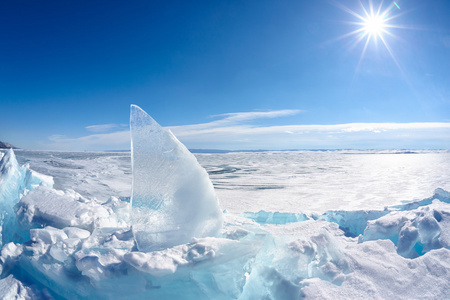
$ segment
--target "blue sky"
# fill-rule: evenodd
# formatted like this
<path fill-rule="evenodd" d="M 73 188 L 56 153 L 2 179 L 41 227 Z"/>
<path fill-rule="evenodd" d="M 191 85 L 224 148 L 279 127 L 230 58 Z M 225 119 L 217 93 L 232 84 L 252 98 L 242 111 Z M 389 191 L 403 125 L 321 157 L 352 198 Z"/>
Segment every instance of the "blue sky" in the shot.
<path fill-rule="evenodd" d="M 439 148 L 450 150 L 450 2 L 443 0 L 405 0 L 396 2 L 400 8 L 393 7 L 393 2 L 384 1 L 381 11 L 391 8 L 384 18 L 389 33 L 382 36 L 390 51 L 380 38 L 370 40 L 365 48 L 367 35 L 357 44 L 358 37 L 366 31 L 344 36 L 363 27 L 354 13 L 364 16 L 363 7 L 369 10 L 369 1 L 222 1 L 17 1 L 0 2 L 0 139 L 24 148 L 59 150 L 94 150 L 129 149 L 129 104 L 136 104 L 145 110 L 162 125 L 168 127 L 190 148 L 229 149 Z M 380 2 L 372 1 L 376 13 Z"/>

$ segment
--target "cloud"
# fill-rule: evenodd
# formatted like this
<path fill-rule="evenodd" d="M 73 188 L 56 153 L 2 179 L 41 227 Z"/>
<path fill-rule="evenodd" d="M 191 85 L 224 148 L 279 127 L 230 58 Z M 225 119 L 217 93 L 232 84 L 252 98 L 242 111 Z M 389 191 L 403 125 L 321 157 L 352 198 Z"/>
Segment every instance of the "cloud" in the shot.
<path fill-rule="evenodd" d="M 205 123 L 179 126 L 169 128 L 180 128 L 182 127 L 188 130 L 198 130 L 215 128 L 226 127 L 231 127 L 237 125 L 245 124 L 258 119 L 262 119 L 282 117 L 295 115 L 304 111 L 300 110 L 273 110 L 275 111 L 257 112 L 247 112 L 229 113 L 209 116 L 213 118 L 221 117 L 221 119 Z"/>
<path fill-rule="evenodd" d="M 102 124 L 98 125 L 94 125 L 86 126 L 85 129 L 89 131 L 98 133 L 103 132 L 107 132 L 117 128 L 125 127 L 128 125 L 124 124 Z"/>
<path fill-rule="evenodd" d="M 256 112 L 246 112 L 230 113 L 215 115 L 211 117 L 225 117 L 219 122 L 230 122 L 230 123 L 247 121 L 252 120 L 264 118 L 274 118 L 295 115 L 303 111 L 301 110 L 274 110 L 276 111 Z"/>
<path fill-rule="evenodd" d="M 241 149 L 328 149 L 345 148 L 366 149 L 370 148 L 379 149 L 404 148 L 429 148 L 450 149 L 450 122 L 383 123 L 352 123 L 325 125 L 320 124 L 312 125 L 292 125 L 270 126 L 261 125 L 257 120 L 271 118 L 291 116 L 303 112 L 299 110 L 275 110 L 277 111 L 231 113 L 212 116 L 220 119 L 205 123 L 197 124 L 167 127 L 189 148 L 228 149 L 232 150 Z M 54 135 L 49 138 L 53 149 L 68 150 L 121 150 L 130 148 L 130 138 L 128 130 L 120 130 L 109 133 L 100 133 L 74 138 L 58 135 Z M 123 127 L 127 125 L 107 126 L 115 124 L 106 124 L 102 125 L 93 125 L 94 130 L 103 130 Z"/>
<path fill-rule="evenodd" d="M 95 151 L 114 150 L 125 150 L 130 148 L 130 135 L 129 130 L 125 130 L 108 133 L 94 134 L 86 136 L 76 138 L 72 138 L 61 135 L 53 135 L 48 138 L 53 143 L 49 145 L 52 149 L 57 150 L 67 150 L 80 151 L 91 150 Z"/>
<path fill-rule="evenodd" d="M 190 148 L 216 148 L 237 149 L 294 149 L 335 148 L 446 148 L 450 148 L 450 123 L 439 122 L 419 123 L 355 123 L 324 125 L 294 125 L 272 126 L 261 126 L 235 123 L 230 125 L 219 126 L 210 123 L 170 127 L 174 134 Z"/>
<path fill-rule="evenodd" d="M 391 130 L 398 130 L 403 129 L 407 130 L 428 129 L 446 128 L 450 129 L 450 123 L 371 123 L 354 123 L 327 125 L 294 125 L 272 126 L 258 126 L 233 124 L 232 126 L 218 126 L 212 122 L 203 124 L 178 126 L 168 127 L 179 136 L 186 136 L 204 134 L 212 134 L 228 132 L 238 134 L 255 134 L 259 135 L 279 133 L 301 134 L 315 132 L 315 133 L 322 132 L 344 133 L 357 132 L 381 132 Z"/>

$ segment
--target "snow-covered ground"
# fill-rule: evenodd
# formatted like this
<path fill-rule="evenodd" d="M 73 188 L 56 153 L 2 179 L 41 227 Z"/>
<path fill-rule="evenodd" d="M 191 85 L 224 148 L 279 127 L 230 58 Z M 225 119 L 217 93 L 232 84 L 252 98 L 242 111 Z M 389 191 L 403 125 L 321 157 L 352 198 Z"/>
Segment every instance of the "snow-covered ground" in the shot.
<path fill-rule="evenodd" d="M 345 151 L 323 152 L 306 151 L 210 154 L 197 154 L 196 158 L 208 172 L 219 198 L 218 202 L 207 174 L 182 144 L 137 107 L 132 107 L 137 115 L 132 125 L 133 161 L 128 153 L 59 152 L 19 150 L 1 153 L 0 170 L 0 299 L 328 299 L 448 299 L 450 292 L 450 154 L 446 151 Z"/>

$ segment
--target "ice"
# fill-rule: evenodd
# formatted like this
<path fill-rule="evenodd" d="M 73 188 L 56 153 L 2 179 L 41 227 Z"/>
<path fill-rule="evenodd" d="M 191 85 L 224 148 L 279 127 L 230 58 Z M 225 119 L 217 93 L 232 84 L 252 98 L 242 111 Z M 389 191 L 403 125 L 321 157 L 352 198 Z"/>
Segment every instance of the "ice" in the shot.
<path fill-rule="evenodd" d="M 359 239 L 346 235 L 337 223 L 321 219 L 300 220 L 283 224 L 259 224 L 252 219 L 227 213 L 221 238 L 213 237 L 197 238 L 175 246 L 155 251 L 138 251 L 132 232 L 128 228 L 94 227 L 92 232 L 80 228 L 81 224 L 63 228 L 47 227 L 30 229 L 30 241 L 20 244 L 9 243 L 3 247 L 0 260 L 4 276 L 21 285 L 20 289 L 32 291 L 31 287 L 24 283 L 31 281 L 41 294 L 46 290 L 53 298 L 88 299 L 252 299 L 297 299 L 304 297 L 315 299 L 382 298 L 408 299 L 420 295 L 425 298 L 445 298 L 450 272 L 446 271 L 450 266 L 448 237 L 450 205 L 437 199 L 430 205 L 424 205 L 414 210 L 406 211 L 383 210 L 383 216 L 373 220 L 367 220 L 376 216 L 363 211 L 350 214 L 339 213 L 341 224 L 369 224 Z M 416 241 L 431 243 L 439 249 L 430 249 L 424 254 L 413 259 L 405 258 L 399 254 L 399 246 L 389 240 L 390 230 L 378 230 L 379 238 L 369 241 L 371 224 L 381 224 L 385 227 L 401 229 L 406 224 L 413 229 L 415 224 L 420 235 Z M 42 211 L 48 203 L 35 201 L 35 211 Z M 94 219 L 102 215 L 99 209 L 91 211 Z M 428 284 L 430 293 L 428 297 L 422 292 Z M 20 275 L 29 274 L 25 282 Z M 46 222 L 53 218 L 47 213 Z M 52 201 L 56 201 L 51 197 L 43 197 Z M 344 222 L 348 215 L 351 221 Z M 42 188 L 34 190 L 37 194 Z M 328 216 L 337 217 L 329 212 Z"/>
<path fill-rule="evenodd" d="M 22 196 L 40 185 L 51 187 L 53 186 L 53 180 L 51 177 L 40 174 L 29 169 L 28 165 L 20 167 L 17 161 L 13 150 L 9 149 L 0 161 L 0 238 L 1 236 L 0 246 L 13 240 L 14 235 L 18 234 L 17 229 L 14 207 L 19 201 Z"/>
<path fill-rule="evenodd" d="M 62 230 L 66 233 L 69 238 L 73 238 L 84 239 L 89 237 L 90 236 L 90 232 L 86 230 L 76 227 L 66 227 Z"/>
<path fill-rule="evenodd" d="M 18 280 L 11 275 L 0 280 L 0 299 L 9 300 L 35 300 L 42 299 L 42 296 L 38 293 L 37 293 L 31 288 L 23 285 L 23 283 Z"/>
<path fill-rule="evenodd" d="M 240 152 L 234 153 L 195 153 L 197 160 L 207 171 L 214 185 L 222 209 L 238 214 L 263 210 L 267 212 L 304 213 L 312 212 L 319 215 L 329 210 L 342 211 L 366 211 L 381 210 L 385 207 L 424 199 L 430 196 L 437 187 L 450 190 L 449 170 L 450 166 L 450 151 L 415 151 L 409 154 L 405 151 L 346 151 L 268 151 L 253 153 Z M 54 187 L 59 190 L 74 189 L 83 196 L 105 201 L 112 196 L 122 199 L 128 199 L 131 195 L 131 186 L 132 178 L 130 153 L 126 152 L 117 153 L 69 152 L 14 150 L 20 164 L 29 163 L 31 168 L 41 173 L 53 176 L 55 181 Z"/>
<path fill-rule="evenodd" d="M 362 210 L 354 211 L 329 211 L 325 213 L 318 217 L 318 219 L 321 219 L 338 224 L 340 228 L 347 234 L 345 235 L 356 237 L 363 233 L 367 225 L 368 221 L 377 219 L 389 213 L 389 210 L 385 209 L 380 211 L 374 210 L 366 211 Z"/>
<path fill-rule="evenodd" d="M 14 150 L 19 163 L 29 163 L 31 169 L 43 174 L 51 175 L 54 179 L 54 189 L 61 190 L 76 189 L 77 192 L 87 198 L 95 198 L 102 202 L 106 201 L 112 196 L 122 199 L 130 199 L 132 177 L 131 172 L 131 157 L 129 152 L 122 152 L 118 153 L 110 152 L 70 152 L 54 151 L 22 150 Z"/>
<path fill-rule="evenodd" d="M 60 228 L 71 226 L 77 226 L 81 228 L 92 230 L 97 226 L 106 226 L 102 224 L 106 222 L 112 213 L 104 206 L 99 204 L 94 201 L 88 201 L 78 194 L 67 192 L 66 193 L 45 187 L 39 187 L 22 198 L 18 204 L 18 209 L 17 214 L 22 224 L 30 226 L 33 223 L 42 223 L 51 225 Z"/>
<path fill-rule="evenodd" d="M 198 161 L 209 172 L 222 208 L 232 213 L 256 212 L 263 210 L 268 212 L 303 213 L 311 212 L 320 215 L 330 210 L 341 211 L 356 211 L 383 210 L 384 207 L 424 199 L 430 196 L 437 187 L 450 191 L 450 180 L 449 176 L 450 162 L 450 151 L 416 151 L 412 154 L 405 151 L 355 151 L 343 150 L 341 151 L 279 151 L 216 153 L 204 153 L 196 154 Z"/>
<path fill-rule="evenodd" d="M 254 257 L 261 247 L 261 243 L 249 241 L 238 241 L 221 238 L 208 238 L 194 239 L 189 243 L 158 251 L 140 252 L 133 250 L 135 246 L 133 236 L 122 230 L 107 233 L 97 232 L 86 238 L 69 237 L 66 233 L 68 228 L 62 229 L 47 227 L 33 230 L 31 243 L 26 244 L 18 264 L 33 276 L 36 281 L 51 288 L 52 293 L 64 298 L 102 299 L 106 298 L 119 299 L 173 299 L 177 298 L 190 299 L 235 299 L 240 295 L 245 284 L 245 273 L 250 271 L 248 263 Z"/>
<path fill-rule="evenodd" d="M 421 298 L 434 299 L 447 297 L 450 261 L 450 250 L 445 248 L 430 251 L 414 260 L 398 255 L 396 245 L 389 240 L 381 239 L 359 243 L 354 238 L 346 237 L 336 224 L 320 220 L 311 220 L 285 225 L 266 225 L 262 227 L 273 237 L 259 253 L 253 265 L 253 269 L 240 299 L 297 299 L 301 298 L 314 299 L 402 299 Z M 447 212 L 449 207 L 445 205 Z"/>
<path fill-rule="evenodd" d="M 224 219 L 222 229 L 214 236 L 193 237 L 183 241 L 174 239 L 164 245 L 157 243 L 157 249 L 142 249 L 135 241 L 135 225 L 128 219 L 130 201 L 112 188 L 97 188 L 105 182 L 97 171 L 114 163 L 105 153 L 101 155 L 74 153 L 45 154 L 33 153 L 29 163 L 38 160 L 44 164 L 47 160 L 59 168 L 58 190 L 39 183 L 39 177 L 26 166 L 21 168 L 10 153 L 5 155 L 6 164 L 2 162 L 1 188 L 14 191 L 14 197 L 1 198 L 10 206 L 12 225 L 4 227 L 11 238 L 0 249 L 0 299 L 238 299 L 242 300 L 257 299 L 448 299 L 450 275 L 450 193 L 438 188 L 432 197 L 405 202 L 387 199 L 380 206 L 375 196 L 374 203 L 365 203 L 369 209 L 346 210 L 337 204 L 338 209 L 323 211 L 308 211 L 295 200 L 285 206 L 286 197 L 281 188 L 268 206 L 265 198 L 246 198 L 249 194 L 238 195 L 234 202 L 254 202 L 251 207 L 264 206 L 265 210 L 227 212 L 218 214 Z M 258 175 L 262 183 L 256 186 L 244 180 L 240 183 L 248 190 L 273 191 L 271 183 L 288 180 L 284 173 L 277 179 L 277 170 L 267 168 Z M 299 187 L 296 191 L 303 190 L 311 202 L 329 194 L 328 184 L 332 185 L 330 190 L 336 192 L 339 179 L 327 177 L 328 181 L 321 181 L 321 191 L 317 185 Z M 252 172 L 246 165 L 258 166 L 257 155 L 246 156 L 238 154 L 246 160 L 237 166 L 224 165 L 216 156 L 216 167 L 208 166 L 210 170 L 237 170 L 232 174 Z M 173 204 L 160 201 L 160 207 L 142 207 L 154 212 L 153 217 L 178 211 L 174 208 L 163 210 Z M 290 169 L 291 154 L 261 155 L 260 160 L 267 156 Z M 155 188 L 165 189 L 171 193 L 184 182 L 179 179 Z M 32 185 L 22 176 L 12 177 L 16 169 L 36 179 Z M 223 191 L 228 188 L 226 176 L 217 181 L 217 188 Z M 363 200 L 371 199 L 374 186 L 369 186 Z M 199 208 L 188 192 L 188 202 L 179 202 Z M 165 156 L 176 162 L 186 159 L 172 156 L 176 149 Z M 115 164 L 123 164 L 123 156 L 110 156 L 117 160 Z M 76 183 L 85 180 L 94 186 L 80 185 L 79 191 Z M 205 216 L 199 213 L 194 221 L 200 224 Z M 331 157 L 343 160 L 349 159 L 347 155 L 338 158 L 332 152 Z M 158 173 L 144 178 L 159 180 Z M 160 174 L 167 176 L 167 169 L 158 169 Z M 95 181 L 89 181 L 94 173 L 99 175 Z M 217 208 L 217 199 L 213 197 L 213 209 Z M 197 171 L 201 178 L 207 178 L 204 172 Z M 327 157 L 331 169 L 333 160 Z M 291 204 L 296 210 L 286 210 Z M 191 168 L 193 164 L 186 163 L 186 168 Z M 351 167 L 342 172 L 353 172 Z M 317 168 L 315 160 L 310 167 Z M 121 180 L 114 177 L 113 183 Z M 122 168 L 120 174 L 128 172 Z"/>
<path fill-rule="evenodd" d="M 22 253 L 23 249 L 22 245 L 18 244 L 15 244 L 12 242 L 9 243 L 4 245 L 2 249 L 1 248 L 0 263 L 0 274 L 4 273 L 8 274 L 12 268 L 13 268 L 17 261 L 17 259 Z"/>
<path fill-rule="evenodd" d="M 163 128 L 138 106 L 132 104 L 131 109 L 130 124 L 132 147 L 132 168 L 133 172 L 132 193 L 132 217 L 133 229 L 138 247 L 142 251 L 147 251 L 161 249 L 188 242 L 195 237 L 217 236 L 222 226 L 223 218 L 214 189 L 206 171 L 199 165 L 194 155 L 168 130 Z"/>
<path fill-rule="evenodd" d="M 430 205 L 422 206 L 409 211 L 394 211 L 373 221 L 369 221 L 363 235 L 361 237 L 362 241 L 366 241 L 382 239 L 390 239 L 397 247 L 397 252 L 404 257 L 410 258 L 414 258 L 429 252 L 430 250 L 444 247 L 450 249 L 450 241 L 448 237 L 447 227 L 450 222 L 450 216 L 448 213 L 448 204 L 435 199 Z"/>
<path fill-rule="evenodd" d="M 289 223 L 296 222 L 304 221 L 310 218 L 304 214 L 298 213 L 293 213 L 271 212 L 267 212 L 262 210 L 256 213 L 248 212 L 241 214 L 241 216 L 254 220 L 258 223 L 262 225 L 267 224 L 278 224 L 280 225 Z"/>
<path fill-rule="evenodd" d="M 450 280 L 449 261 L 450 250 L 446 249 L 441 249 L 430 252 L 414 260 L 403 258 L 396 253 L 395 248 L 391 241 L 379 240 L 361 244 L 351 245 L 345 249 L 352 271 L 339 286 L 328 281 L 317 278 L 313 278 L 303 281 L 302 296 L 308 299 L 424 299 L 448 299 L 448 282 Z"/>

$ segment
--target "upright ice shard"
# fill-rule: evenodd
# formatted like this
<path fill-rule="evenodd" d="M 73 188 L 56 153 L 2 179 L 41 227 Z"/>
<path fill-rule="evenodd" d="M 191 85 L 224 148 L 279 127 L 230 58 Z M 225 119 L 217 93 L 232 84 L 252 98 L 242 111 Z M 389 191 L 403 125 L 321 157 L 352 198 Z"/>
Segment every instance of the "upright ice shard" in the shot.
<path fill-rule="evenodd" d="M 5 244 L 12 241 L 17 232 L 18 228 L 15 224 L 16 216 L 14 207 L 23 195 L 40 185 L 44 185 L 49 187 L 53 187 L 53 178 L 30 170 L 28 165 L 20 166 L 17 161 L 13 150 L 9 149 L 0 160 L 0 247 Z"/>
<path fill-rule="evenodd" d="M 12 149 L 9 149 L 0 161 L 0 247 L 12 240 L 13 231 L 15 219 L 14 205 L 20 200 L 20 195 L 23 190 L 23 172 L 19 166 Z"/>
<path fill-rule="evenodd" d="M 223 222 L 223 218 L 214 189 L 206 171 L 200 166 L 195 157 L 169 130 L 163 128 L 144 111 L 136 105 L 131 105 L 130 123 L 133 179 L 132 186 L 132 211 L 131 216 L 135 238 L 140 251 L 149 251 L 161 249 L 188 242 L 195 237 L 216 236 L 220 231 Z"/>

